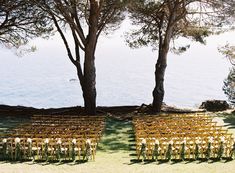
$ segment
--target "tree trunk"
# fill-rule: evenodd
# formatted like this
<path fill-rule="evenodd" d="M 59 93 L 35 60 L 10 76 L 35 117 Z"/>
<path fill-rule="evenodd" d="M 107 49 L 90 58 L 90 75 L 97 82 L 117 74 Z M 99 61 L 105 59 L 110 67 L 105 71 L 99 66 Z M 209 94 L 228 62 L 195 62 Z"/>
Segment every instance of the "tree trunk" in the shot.
<path fill-rule="evenodd" d="M 95 63 L 95 59 L 93 54 L 91 50 L 86 50 L 85 56 L 84 69 L 84 82 L 82 87 L 83 91 L 84 105 L 86 113 L 90 115 L 95 115 L 96 113 L 96 74 Z"/>
<path fill-rule="evenodd" d="M 96 79 L 95 58 L 95 53 L 97 41 L 98 22 L 99 12 L 99 7 L 97 2 L 95 1 L 91 1 L 90 7 L 89 26 L 89 31 L 86 40 L 85 50 L 84 67 L 84 78 L 82 86 L 84 101 L 84 105 L 86 113 L 90 115 L 95 115 L 96 113 Z"/>
<path fill-rule="evenodd" d="M 158 60 L 155 66 L 155 87 L 152 93 L 153 95 L 153 100 L 152 107 L 154 112 L 160 112 L 164 96 L 164 82 L 165 70 L 167 66 L 167 55 L 168 51 L 166 47 L 165 49 L 163 46 L 163 48 L 159 54 Z"/>
<path fill-rule="evenodd" d="M 159 30 L 159 51 L 158 58 L 157 62 L 155 66 L 155 87 L 152 93 L 153 95 L 153 97 L 152 108 L 154 112 L 161 112 L 161 109 L 165 91 L 164 90 L 164 80 L 165 72 L 167 65 L 167 56 L 169 49 L 170 42 L 172 37 L 173 30 L 175 17 L 176 14 L 174 10 L 173 12 L 170 16 L 169 22 L 164 36 L 162 34 L 162 30 L 161 30 L 163 23 L 163 19 Z"/>

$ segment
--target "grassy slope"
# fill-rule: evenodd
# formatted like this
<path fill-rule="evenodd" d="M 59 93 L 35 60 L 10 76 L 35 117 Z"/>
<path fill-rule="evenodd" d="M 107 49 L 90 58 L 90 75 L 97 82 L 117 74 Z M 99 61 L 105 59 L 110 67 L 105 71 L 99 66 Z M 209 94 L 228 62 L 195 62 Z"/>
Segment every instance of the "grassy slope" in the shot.
<path fill-rule="evenodd" d="M 199 172 L 216 173 L 232 173 L 235 168 L 235 161 L 225 163 L 221 162 L 216 162 L 212 164 L 205 162 L 198 164 L 197 162 L 187 163 L 179 163 L 171 165 L 170 163 L 163 163 L 156 166 L 156 162 L 135 162 L 136 155 L 135 157 L 134 139 L 131 122 L 115 120 L 111 119 L 107 119 L 107 123 L 105 132 L 99 145 L 97 153 L 95 162 L 91 161 L 90 162 L 73 165 L 72 163 L 57 165 L 59 164 L 52 164 L 46 165 L 43 163 L 34 164 L 30 162 L 28 163 L 8 163 L 0 162 L 0 173 L 16 173 L 20 172 L 29 173 L 68 173 L 72 172 L 87 173 L 112 173 L 110 172 L 119 173 L 142 173 L 146 172 L 150 173 L 152 172 L 157 173 L 159 172 L 176 173 L 188 172 L 193 173 Z M 235 118 L 232 114 L 230 118 Z M 6 123 L 1 121 L 1 123 L 6 124 Z M 14 122 L 12 119 L 10 122 Z M 232 121 L 234 126 L 234 121 Z M 224 120 L 228 119 L 228 117 Z"/>

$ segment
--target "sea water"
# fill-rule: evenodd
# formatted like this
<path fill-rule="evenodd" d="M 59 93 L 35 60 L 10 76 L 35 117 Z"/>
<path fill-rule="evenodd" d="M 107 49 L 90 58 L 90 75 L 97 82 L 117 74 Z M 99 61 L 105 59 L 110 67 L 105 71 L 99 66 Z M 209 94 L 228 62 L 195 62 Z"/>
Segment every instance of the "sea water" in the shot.
<path fill-rule="evenodd" d="M 34 40 L 29 44 L 37 46 L 37 50 L 31 53 L 19 54 L 19 50 L 10 50 L 3 47 L 0 48 L 0 104 L 31 106 L 39 108 L 60 107 L 83 105 L 83 101 L 81 89 L 76 74 L 76 70 L 68 58 L 63 43 L 58 34 L 47 40 L 38 38 Z M 131 105 L 149 104 L 152 100 L 152 91 L 154 87 L 154 67 L 157 60 L 157 51 L 152 51 L 151 47 L 136 49 L 131 49 L 125 44 L 123 33 L 127 28 L 123 27 L 110 36 L 101 36 L 98 42 L 96 54 L 96 65 L 97 79 L 96 83 L 97 89 L 97 105 L 102 106 Z M 224 46 L 227 42 L 234 43 L 233 39 L 235 32 L 230 32 L 217 36 L 212 36 L 207 39 L 207 44 L 192 43 L 188 51 L 180 55 L 169 53 L 168 58 L 168 64 L 165 76 L 165 96 L 164 101 L 168 104 L 183 107 L 193 107 L 197 106 L 203 101 L 209 99 L 227 99 L 222 89 L 223 85 L 223 80 L 227 77 L 231 65 L 217 50 L 218 46 Z M 187 44 L 185 40 L 176 42 L 178 44 Z M 68 33 L 66 38 L 72 42 Z"/>

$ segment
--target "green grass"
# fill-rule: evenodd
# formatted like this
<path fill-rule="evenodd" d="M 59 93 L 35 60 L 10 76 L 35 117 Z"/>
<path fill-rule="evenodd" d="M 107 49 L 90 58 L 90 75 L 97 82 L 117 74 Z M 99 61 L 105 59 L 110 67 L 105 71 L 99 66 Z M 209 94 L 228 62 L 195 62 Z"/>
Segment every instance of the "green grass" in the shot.
<path fill-rule="evenodd" d="M 224 122 L 228 124 L 229 125 L 229 129 L 235 129 L 235 113 L 231 113 L 233 114 L 224 114 Z"/>
<path fill-rule="evenodd" d="M 131 137 L 133 138 L 134 136 L 131 122 L 127 121 L 113 120 L 115 119 L 108 118 L 106 121 L 106 127 L 103 135 L 98 147 L 98 150 L 102 152 L 120 152 L 129 151 L 131 148 L 130 141 Z"/>
<path fill-rule="evenodd" d="M 29 121 L 30 120 L 29 116 L 28 118 L 24 117 L 8 116 L 0 116 L 0 133 L 4 133 L 7 130 L 14 128 L 19 125 L 23 123 L 25 123 Z"/>

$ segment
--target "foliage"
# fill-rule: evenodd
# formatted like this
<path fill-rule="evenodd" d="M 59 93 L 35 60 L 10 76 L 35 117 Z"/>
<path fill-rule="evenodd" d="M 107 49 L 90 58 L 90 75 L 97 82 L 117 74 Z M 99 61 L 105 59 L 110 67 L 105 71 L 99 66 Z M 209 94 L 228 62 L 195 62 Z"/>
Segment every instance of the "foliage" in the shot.
<path fill-rule="evenodd" d="M 53 27 L 52 27 L 51 23 L 48 22 L 48 18 L 46 14 L 42 11 L 35 5 L 30 4 L 28 0 L 13 0 L 15 1 L 0 0 L 0 5 L 1 3 L 0 10 L 0 43 L 10 48 L 11 47 L 17 47 L 17 48 L 22 45 L 27 43 L 28 41 L 34 37 L 44 36 L 46 35 L 50 35 L 52 32 Z"/>
<path fill-rule="evenodd" d="M 235 66 L 235 46 L 233 46 L 227 43 L 225 46 L 219 48 L 219 50 L 222 54 L 226 56 L 226 58 L 228 58 L 230 60 L 231 64 Z"/>
<path fill-rule="evenodd" d="M 71 153 L 70 153 L 73 161 L 77 160 L 76 159 L 75 147 L 75 143 L 72 143 Z"/>
<path fill-rule="evenodd" d="M 22 158 L 21 147 L 20 143 L 16 143 L 15 154 L 15 159 L 17 160 L 21 160 Z"/>
<path fill-rule="evenodd" d="M 223 155 L 224 151 L 224 144 L 221 140 L 218 152 L 218 158 L 221 159 Z"/>
<path fill-rule="evenodd" d="M 1 154 L 2 154 L 3 159 L 7 159 L 8 152 L 7 149 L 7 142 L 3 142 L 2 150 Z"/>
<path fill-rule="evenodd" d="M 173 144 L 169 143 L 168 146 L 166 154 L 166 159 L 171 161 L 172 155 L 172 149 L 173 145 L 172 147 Z"/>
<path fill-rule="evenodd" d="M 185 147 L 186 143 L 184 142 L 183 141 L 181 151 L 180 155 L 182 160 L 184 161 L 185 159 L 185 151 L 186 145 Z"/>
<path fill-rule="evenodd" d="M 231 26 L 234 20 L 233 16 L 234 12 L 233 8 L 235 4 L 232 0 L 227 1 L 215 0 L 204 1 L 194 0 L 178 0 L 174 1 L 158 0 L 137 0 L 132 2 L 130 6 L 129 5 L 130 19 L 132 20 L 132 24 L 137 26 L 137 29 L 134 30 L 127 35 L 127 41 L 130 47 L 137 48 L 144 46 L 151 45 L 154 49 L 158 49 L 158 44 L 161 40 L 161 36 L 166 35 L 167 31 L 170 27 L 173 27 L 173 33 L 171 39 L 176 39 L 180 37 L 185 37 L 191 40 L 199 42 L 205 44 L 205 40 L 204 38 L 212 34 L 219 33 L 226 29 L 221 26 Z M 188 45 L 178 47 L 179 52 L 187 51 Z M 172 46 L 173 50 L 177 49 L 174 44 Z"/>
<path fill-rule="evenodd" d="M 199 156 L 199 145 L 200 144 L 196 143 L 195 150 L 195 159 L 198 160 Z"/>
<path fill-rule="evenodd" d="M 227 79 L 224 80 L 224 84 L 223 89 L 224 92 L 227 96 L 229 101 L 234 105 L 235 105 L 235 67 L 234 67 L 230 70 L 230 74 L 229 72 Z"/>
<path fill-rule="evenodd" d="M 62 148 L 61 143 L 57 143 L 56 154 L 56 158 L 60 161 L 61 161 L 62 149 L 61 150 L 61 146 Z"/>
<path fill-rule="evenodd" d="M 141 143 L 141 148 L 140 153 L 145 161 L 146 158 L 147 150 L 146 146 L 147 148 L 146 143 Z"/>
<path fill-rule="evenodd" d="M 45 142 L 43 151 L 45 160 L 48 161 L 48 143 L 46 143 Z"/>
<path fill-rule="evenodd" d="M 158 160 L 159 152 L 159 144 L 155 143 L 154 147 L 153 158 L 153 160 L 155 156 L 156 160 Z"/>

